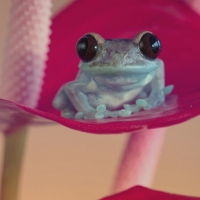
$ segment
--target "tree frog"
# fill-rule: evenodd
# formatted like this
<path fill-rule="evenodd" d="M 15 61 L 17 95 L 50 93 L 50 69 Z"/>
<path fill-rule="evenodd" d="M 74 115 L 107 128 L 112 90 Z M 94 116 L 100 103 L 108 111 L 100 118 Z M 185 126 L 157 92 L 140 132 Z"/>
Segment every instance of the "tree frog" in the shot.
<path fill-rule="evenodd" d="M 143 110 L 148 110 L 156 107 L 165 102 L 165 95 L 169 94 L 173 89 L 173 85 L 165 87 L 164 80 L 164 66 L 163 61 L 157 58 L 161 50 L 161 42 L 153 33 L 146 31 L 138 34 L 132 39 L 104 39 L 99 34 L 93 33 L 86 34 L 78 40 L 76 47 L 76 51 L 80 59 L 78 75 L 74 81 L 67 83 L 60 88 L 53 101 L 53 105 L 56 109 L 60 110 L 63 117 L 77 119 L 99 119 L 111 117 L 127 117 Z"/>

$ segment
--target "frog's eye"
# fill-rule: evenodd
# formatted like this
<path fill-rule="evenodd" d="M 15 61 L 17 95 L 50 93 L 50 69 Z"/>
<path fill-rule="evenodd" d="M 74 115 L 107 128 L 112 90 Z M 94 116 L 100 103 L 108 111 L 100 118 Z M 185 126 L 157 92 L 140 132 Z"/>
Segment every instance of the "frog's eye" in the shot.
<path fill-rule="evenodd" d="M 91 34 L 87 34 L 85 35 L 81 38 L 78 41 L 76 45 L 76 51 L 78 55 L 83 62 L 88 62 L 92 60 L 96 56 L 98 49 L 98 43 L 95 37 Z"/>
<path fill-rule="evenodd" d="M 155 60 L 158 56 L 161 50 L 161 44 L 158 38 L 153 34 L 149 32 L 145 32 L 142 36 L 139 42 L 139 47 L 140 51 L 142 54 L 143 55 L 147 58 L 151 60 Z"/>

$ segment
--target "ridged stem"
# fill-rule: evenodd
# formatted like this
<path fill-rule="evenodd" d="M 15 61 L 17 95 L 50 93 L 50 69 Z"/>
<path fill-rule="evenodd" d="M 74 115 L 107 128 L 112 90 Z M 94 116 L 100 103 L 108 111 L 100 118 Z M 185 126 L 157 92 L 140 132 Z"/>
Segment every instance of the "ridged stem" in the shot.
<path fill-rule="evenodd" d="M 0 97 L 34 108 L 36 107 L 39 99 L 42 88 L 44 72 L 46 65 L 47 56 L 49 40 L 51 19 L 51 0 L 12 0 L 10 21 L 8 28 L 7 42 L 5 50 L 5 57 L 2 70 L 1 88 L 0 93 Z"/>
<path fill-rule="evenodd" d="M 50 30 L 51 18 L 51 0 L 12 0 L 11 8 L 10 23 L 9 22 L 7 41 L 5 51 L 5 57 L 2 69 L 2 74 L 0 92 L 0 97 L 29 107 L 36 108 L 39 100 L 42 89 L 43 80 L 46 60 L 47 58 Z M 16 200 L 17 196 L 18 182 L 25 141 L 25 127 L 18 128 L 21 124 L 20 118 L 16 117 L 16 122 L 6 122 L 5 133 L 5 149 L 4 166 L 2 176 L 1 200 Z"/>

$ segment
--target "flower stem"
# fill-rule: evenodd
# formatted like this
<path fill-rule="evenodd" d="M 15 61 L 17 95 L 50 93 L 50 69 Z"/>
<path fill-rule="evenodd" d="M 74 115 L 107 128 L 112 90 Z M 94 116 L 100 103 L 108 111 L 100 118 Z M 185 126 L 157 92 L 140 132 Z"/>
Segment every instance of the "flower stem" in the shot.
<path fill-rule="evenodd" d="M 163 142 L 165 134 L 164 135 L 165 130 L 164 128 L 156 129 L 148 130 L 141 132 L 131 134 L 122 159 L 116 179 L 113 190 L 114 193 L 120 192 L 136 185 L 150 186 L 156 168 L 157 162 Z"/>
<path fill-rule="evenodd" d="M 17 200 L 17 195 L 19 183 L 19 180 L 21 165 L 23 157 L 24 149 L 25 145 L 27 128 L 23 127 L 12 133 L 6 134 L 5 135 L 5 142 L 4 157 L 4 161 L 2 174 L 1 191 L 1 200 Z"/>

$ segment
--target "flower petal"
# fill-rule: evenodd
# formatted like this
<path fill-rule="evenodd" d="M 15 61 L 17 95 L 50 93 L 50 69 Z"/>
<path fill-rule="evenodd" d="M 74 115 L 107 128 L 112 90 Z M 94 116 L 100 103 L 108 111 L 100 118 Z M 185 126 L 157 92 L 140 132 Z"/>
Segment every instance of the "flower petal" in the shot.
<path fill-rule="evenodd" d="M 54 18 L 52 28 L 53 33 L 51 37 L 52 42 L 50 46 L 49 60 L 47 64 L 46 76 L 44 82 L 43 90 L 37 111 L 18 104 L 15 105 L 27 111 L 27 112 L 47 118 L 74 129 L 95 133 L 116 133 L 136 131 L 144 129 L 161 127 L 171 125 L 182 122 L 200 114 L 200 83 L 199 85 L 200 73 L 199 65 L 200 43 L 199 36 L 200 28 L 199 24 L 200 16 L 196 13 L 185 3 L 181 0 L 154 0 L 150 1 L 146 0 L 112 0 L 108 1 L 102 0 L 81 0 L 73 3 Z M 165 61 L 166 81 L 166 85 L 170 84 L 174 84 L 175 88 L 173 92 L 174 96 L 170 96 L 164 105 L 150 111 L 145 111 L 137 116 L 122 119 L 114 121 L 112 120 L 86 121 L 75 121 L 62 118 L 58 112 L 52 106 L 52 100 L 61 85 L 74 79 L 78 71 L 78 64 L 79 60 L 75 52 L 75 45 L 78 38 L 88 32 L 97 32 L 105 38 L 131 38 L 137 33 L 144 30 L 149 30 L 155 33 L 159 37 L 162 42 L 163 49 L 160 57 Z"/>
<path fill-rule="evenodd" d="M 51 44 L 46 78 L 39 109 L 54 113 L 51 105 L 51 101 L 61 85 L 74 79 L 77 73 L 79 59 L 75 52 L 74 47 L 78 38 L 88 32 L 97 32 L 105 38 L 126 37 L 131 38 L 138 32 L 144 30 L 149 30 L 155 33 L 161 39 L 163 48 L 161 56 L 165 63 L 166 77 L 166 85 L 170 84 L 174 84 L 175 88 L 173 92 L 178 97 L 178 101 L 167 102 L 166 106 L 155 109 L 139 118 L 132 117 L 129 122 L 123 120 L 117 123 L 109 123 L 102 129 L 98 123 L 99 132 L 119 132 L 121 131 L 128 132 L 139 129 L 160 127 L 182 122 L 199 114 L 200 112 L 200 86 L 199 82 L 200 76 L 199 60 L 200 48 L 200 43 L 199 36 L 200 28 L 199 24 L 200 16 L 190 9 L 190 7 L 181 0 L 155 0 L 151 1 L 145 0 L 127 0 L 123 1 L 119 0 L 113 0 L 109 1 L 101 0 L 95 1 L 84 0 L 77 1 L 69 7 L 62 11 L 55 19 L 52 27 L 53 31 Z M 87 122 L 87 130 L 92 127 L 94 122 Z"/>
<path fill-rule="evenodd" d="M 116 194 L 112 196 L 101 199 L 104 200 L 131 200 L 135 199 L 140 200 L 200 200 L 200 198 L 191 197 L 187 196 L 177 195 L 169 193 L 162 192 L 153 190 L 140 186 L 137 186 L 122 192 L 118 194 Z"/>

